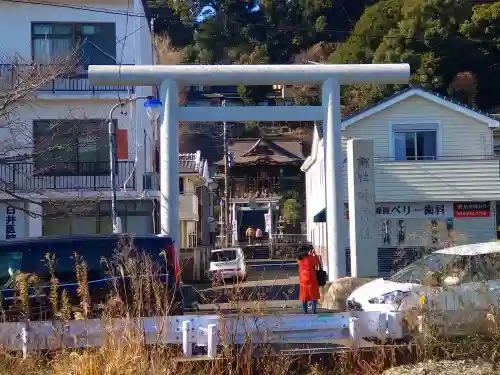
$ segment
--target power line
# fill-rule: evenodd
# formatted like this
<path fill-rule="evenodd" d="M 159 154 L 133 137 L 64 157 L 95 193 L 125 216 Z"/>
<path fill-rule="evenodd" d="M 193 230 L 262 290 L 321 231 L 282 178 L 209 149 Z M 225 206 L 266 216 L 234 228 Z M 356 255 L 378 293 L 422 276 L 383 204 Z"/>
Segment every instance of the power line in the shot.
<path fill-rule="evenodd" d="M 409 41 L 424 41 L 422 42 L 433 40 L 456 41 L 460 41 L 478 43 L 483 43 L 495 45 L 500 45 L 500 40 L 494 40 L 482 38 L 453 37 L 431 36 L 422 37 L 418 36 L 404 37 L 405 36 L 395 35 L 371 36 L 360 34 L 355 34 L 347 30 L 338 30 L 326 27 L 320 31 L 356 38 L 357 37 L 369 40 L 380 39 L 380 40 L 389 39 L 395 39 Z M 62 8 L 66 8 L 92 12 L 93 12 L 143 18 L 148 18 L 144 13 L 135 13 L 124 11 L 114 10 L 103 8 L 97 8 L 61 3 L 53 3 L 42 1 L 32 0 L 0 0 L 0 1 L 7 2 L 17 3 L 38 5 Z M 311 26 L 294 26 L 292 31 L 311 31 Z M 171 16 L 154 15 L 156 20 L 171 20 L 176 17 Z"/>
<path fill-rule="evenodd" d="M 52 3 L 43 1 L 17 0 L 0 0 L 3 2 L 19 3 L 31 5 L 38 5 L 54 7 L 59 8 L 66 8 L 85 11 L 101 13 L 118 15 L 127 16 L 127 12 L 125 11 L 114 10 L 103 8 L 97 8 L 81 6 L 74 5 L 62 3 Z M 139 13 L 130 13 L 129 11 L 128 15 L 130 16 L 137 17 L 146 18 L 145 14 Z"/>

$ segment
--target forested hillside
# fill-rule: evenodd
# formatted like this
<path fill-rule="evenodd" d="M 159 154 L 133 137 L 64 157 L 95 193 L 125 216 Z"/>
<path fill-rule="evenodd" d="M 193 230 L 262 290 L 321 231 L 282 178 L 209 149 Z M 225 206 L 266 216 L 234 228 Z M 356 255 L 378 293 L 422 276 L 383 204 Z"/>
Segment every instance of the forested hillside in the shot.
<path fill-rule="evenodd" d="M 453 97 L 465 103 L 489 111 L 500 107 L 500 1 L 428 0 L 249 0 L 198 0 L 171 0 L 157 1 L 151 0 L 150 5 L 157 18 L 155 31 L 166 33 L 175 47 L 182 49 L 182 63 L 224 64 L 295 63 L 311 60 L 329 63 L 362 63 L 409 62 L 412 69 L 412 82 Z M 343 90 L 345 110 L 349 112 L 390 93 L 399 87 L 375 86 L 350 86 Z"/>

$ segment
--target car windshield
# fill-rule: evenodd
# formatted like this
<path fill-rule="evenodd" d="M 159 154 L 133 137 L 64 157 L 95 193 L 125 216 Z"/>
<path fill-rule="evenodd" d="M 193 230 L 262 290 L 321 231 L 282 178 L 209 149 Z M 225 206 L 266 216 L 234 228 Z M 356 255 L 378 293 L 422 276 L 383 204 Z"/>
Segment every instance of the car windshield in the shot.
<path fill-rule="evenodd" d="M 210 261 L 213 262 L 225 262 L 234 260 L 237 258 L 237 254 L 236 250 L 231 249 L 229 250 L 224 250 L 212 252 Z"/>
<path fill-rule="evenodd" d="M 400 283 L 413 283 L 422 284 L 429 272 L 434 272 L 446 269 L 456 263 L 461 257 L 453 254 L 435 253 L 427 255 L 420 259 L 403 268 L 391 276 L 388 280 Z"/>

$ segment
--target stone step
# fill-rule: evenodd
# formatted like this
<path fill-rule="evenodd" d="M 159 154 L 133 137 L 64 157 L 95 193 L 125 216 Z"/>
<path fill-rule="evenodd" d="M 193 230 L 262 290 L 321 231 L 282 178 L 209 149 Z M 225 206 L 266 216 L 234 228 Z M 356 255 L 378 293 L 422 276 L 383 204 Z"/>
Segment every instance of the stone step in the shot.
<path fill-rule="evenodd" d="M 270 257 L 270 250 L 269 246 L 265 245 L 258 245 L 254 246 L 245 246 L 243 249 L 246 258 L 249 259 L 269 259 Z"/>

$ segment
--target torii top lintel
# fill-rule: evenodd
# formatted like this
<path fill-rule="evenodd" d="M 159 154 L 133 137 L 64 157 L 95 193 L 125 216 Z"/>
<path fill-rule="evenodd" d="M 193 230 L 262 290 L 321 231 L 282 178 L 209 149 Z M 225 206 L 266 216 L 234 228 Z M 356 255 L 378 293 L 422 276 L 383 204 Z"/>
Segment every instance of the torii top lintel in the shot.
<path fill-rule="evenodd" d="M 171 79 L 181 86 L 185 86 L 201 84 L 206 85 L 263 85 L 280 84 L 287 85 L 310 84 L 321 84 L 330 78 L 336 78 L 340 84 L 407 84 L 410 76 L 410 64 L 297 64 L 295 65 L 150 65 L 123 66 L 113 65 L 90 65 L 89 70 L 89 79 L 91 84 L 100 85 L 123 85 L 154 86 L 159 85 L 166 79 Z"/>

